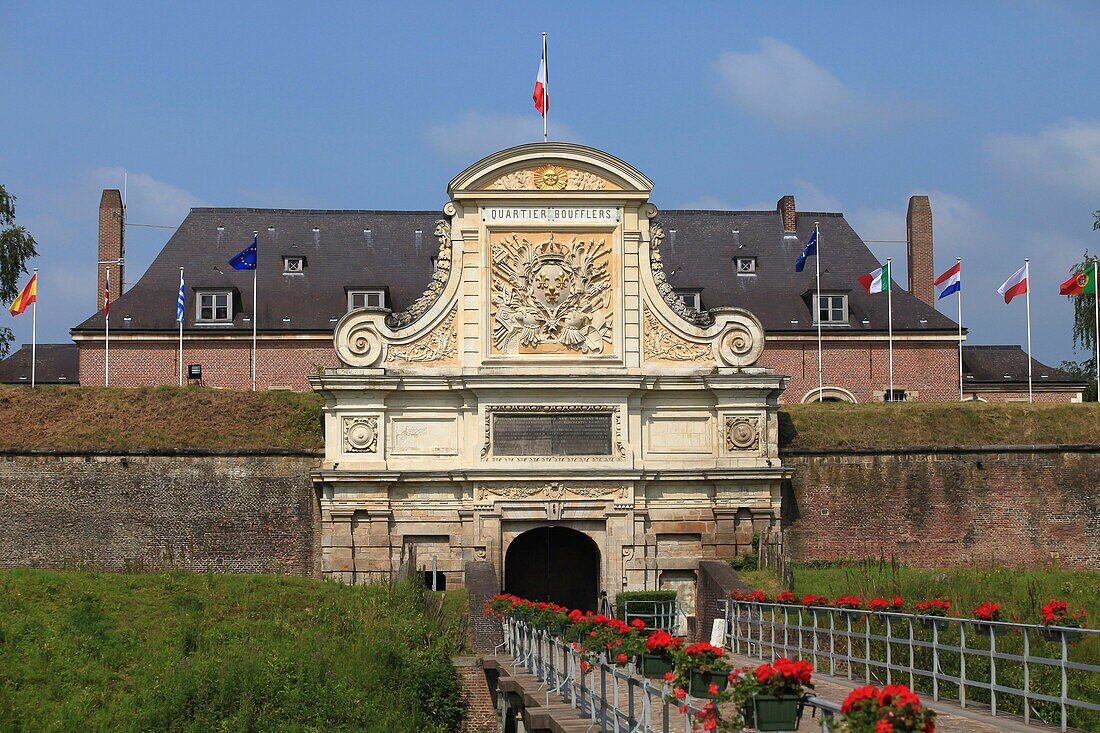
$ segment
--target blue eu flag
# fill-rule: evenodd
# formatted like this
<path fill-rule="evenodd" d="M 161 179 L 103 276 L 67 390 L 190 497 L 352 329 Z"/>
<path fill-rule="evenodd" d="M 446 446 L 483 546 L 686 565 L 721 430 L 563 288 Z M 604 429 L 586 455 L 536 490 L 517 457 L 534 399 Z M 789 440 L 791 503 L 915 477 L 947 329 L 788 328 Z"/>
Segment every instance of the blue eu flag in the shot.
<path fill-rule="evenodd" d="M 257 267 L 257 238 L 254 236 L 252 243 L 246 248 L 234 256 L 229 260 L 229 264 L 236 270 L 255 270 Z"/>
<path fill-rule="evenodd" d="M 796 272 L 802 272 L 807 258 L 811 256 L 816 256 L 817 252 L 817 239 L 818 231 L 816 226 L 805 246 L 796 260 L 795 267 Z"/>

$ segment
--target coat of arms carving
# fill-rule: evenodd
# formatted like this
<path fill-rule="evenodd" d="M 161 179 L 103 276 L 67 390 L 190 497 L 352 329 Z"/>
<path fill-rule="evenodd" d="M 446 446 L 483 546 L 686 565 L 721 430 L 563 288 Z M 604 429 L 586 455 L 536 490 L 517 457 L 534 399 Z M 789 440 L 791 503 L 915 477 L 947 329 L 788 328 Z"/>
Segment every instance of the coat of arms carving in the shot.
<path fill-rule="evenodd" d="M 610 249 L 605 240 L 572 238 L 569 243 L 558 243 L 551 233 L 546 241 L 534 243 L 513 234 L 491 248 L 492 264 L 491 303 L 493 311 L 493 344 L 502 352 L 534 351 L 541 345 L 552 345 L 582 353 L 600 353 L 611 340 L 612 317 L 610 276 L 608 270 Z"/>

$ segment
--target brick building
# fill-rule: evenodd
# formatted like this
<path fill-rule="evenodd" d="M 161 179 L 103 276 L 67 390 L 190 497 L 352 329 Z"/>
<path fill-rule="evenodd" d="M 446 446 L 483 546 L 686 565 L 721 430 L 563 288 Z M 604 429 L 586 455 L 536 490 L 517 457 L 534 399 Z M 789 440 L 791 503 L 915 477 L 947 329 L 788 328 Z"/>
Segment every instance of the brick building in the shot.
<path fill-rule="evenodd" d="M 438 273 L 437 260 L 443 253 L 432 234 L 441 214 L 428 211 L 344 211 L 235 208 L 194 208 L 136 284 L 112 303 L 109 384 L 117 386 L 176 384 L 180 366 L 175 306 L 180 267 L 186 272 L 183 364 L 201 366 L 201 383 L 210 387 L 245 389 L 251 387 L 252 273 L 230 269 L 228 259 L 258 237 L 257 388 L 308 390 L 307 376 L 338 364 L 332 347 L 333 327 L 346 312 L 357 307 L 382 307 L 397 315 L 411 308 Z M 824 400 L 883 401 L 889 388 L 886 295 L 868 296 L 856 279 L 879 266 L 877 258 L 839 212 L 798 212 L 794 196 L 782 196 L 773 211 L 661 210 L 656 219 L 663 233 L 661 249 L 668 286 L 704 321 L 713 308 L 745 307 L 759 318 L 768 336 L 761 364 L 791 378 L 782 402 L 818 400 L 817 317 L 822 316 Z M 899 400 L 958 400 L 958 329 L 953 319 L 935 310 L 932 214 L 927 196 L 911 197 L 907 215 L 909 290 L 893 285 L 894 391 Z M 101 292 L 108 267 L 116 291 L 121 287 L 125 217 L 118 191 L 107 190 L 101 199 L 98 255 Z M 79 349 L 80 384 L 104 384 L 104 318 L 101 311 L 71 330 Z M 798 274 L 792 266 L 816 222 L 821 232 L 822 280 L 821 303 L 816 303 L 813 266 Z M 982 399 L 1011 399 L 1028 396 L 1025 378 L 982 381 Z M 1038 391 L 1039 399 L 1061 401 L 1080 400 L 1080 391 L 1061 375 L 1058 388 Z M 499 184 L 519 188 L 525 183 L 517 179 Z M 1048 375 L 1061 374 L 1036 362 Z"/>

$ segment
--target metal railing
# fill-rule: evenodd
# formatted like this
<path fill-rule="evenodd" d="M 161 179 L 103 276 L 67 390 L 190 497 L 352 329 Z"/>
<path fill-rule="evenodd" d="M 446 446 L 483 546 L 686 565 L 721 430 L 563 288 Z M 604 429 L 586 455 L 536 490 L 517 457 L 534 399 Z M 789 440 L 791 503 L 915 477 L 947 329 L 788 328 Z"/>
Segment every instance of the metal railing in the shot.
<path fill-rule="evenodd" d="M 1035 722 L 1058 725 L 1063 732 L 1079 711 L 1100 712 L 1095 695 L 1100 686 L 1100 666 L 1070 658 L 1076 641 L 1094 649 L 1100 646 L 1100 630 L 1053 627 L 1007 622 L 990 622 L 893 612 L 826 608 L 720 599 L 719 608 L 726 618 L 727 644 L 732 653 L 761 658 L 790 657 L 810 660 L 819 671 L 876 684 L 904 683 L 919 693 L 930 694 L 933 700 L 954 699 L 964 708 L 975 703 L 988 706 L 989 715 L 1016 714 L 1027 724 Z M 1093 698 L 1084 699 L 1091 689 Z"/>
<path fill-rule="evenodd" d="M 673 600 L 623 600 L 623 610 L 624 620 L 628 622 L 634 618 L 638 618 L 645 622 L 647 629 L 652 630 L 660 629 L 673 634 L 681 634 L 687 631 L 687 617 L 677 601 Z"/>
<path fill-rule="evenodd" d="M 545 692 L 545 704 L 550 705 L 551 694 L 558 694 L 582 716 L 589 718 L 590 730 L 598 730 L 604 733 L 671 733 L 675 731 L 691 732 L 694 715 L 702 710 L 702 705 L 694 697 L 672 703 L 667 700 L 669 690 L 666 684 L 657 685 L 652 681 L 633 674 L 632 665 L 618 667 L 601 660 L 592 663 L 587 671 L 581 670 L 582 654 L 568 643 L 543 630 L 534 628 L 524 622 L 508 620 L 504 623 L 505 647 L 513 660 L 513 672 L 521 666 L 541 681 L 540 691 Z M 501 704 L 502 726 L 508 705 Z"/>

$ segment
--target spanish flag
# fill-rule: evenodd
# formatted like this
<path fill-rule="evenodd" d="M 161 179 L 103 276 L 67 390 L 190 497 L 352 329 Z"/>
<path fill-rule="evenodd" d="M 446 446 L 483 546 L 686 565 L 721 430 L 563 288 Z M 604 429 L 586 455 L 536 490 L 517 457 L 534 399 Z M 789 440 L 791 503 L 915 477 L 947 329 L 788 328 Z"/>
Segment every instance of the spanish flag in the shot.
<path fill-rule="evenodd" d="M 36 302 L 37 288 L 37 273 L 35 273 L 9 308 L 9 312 L 13 316 L 21 315 L 29 305 Z"/>

